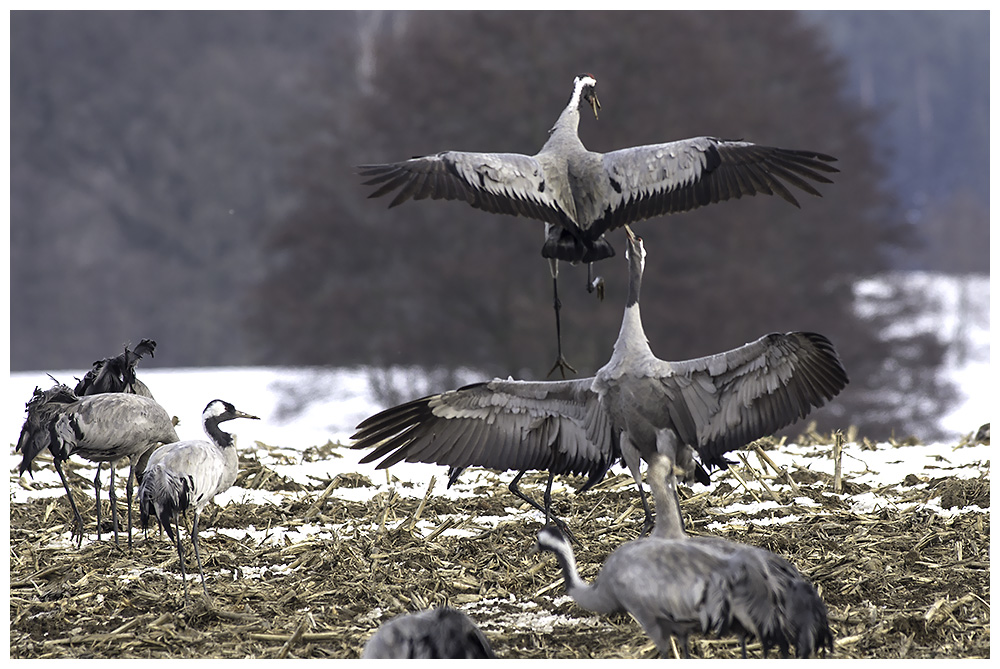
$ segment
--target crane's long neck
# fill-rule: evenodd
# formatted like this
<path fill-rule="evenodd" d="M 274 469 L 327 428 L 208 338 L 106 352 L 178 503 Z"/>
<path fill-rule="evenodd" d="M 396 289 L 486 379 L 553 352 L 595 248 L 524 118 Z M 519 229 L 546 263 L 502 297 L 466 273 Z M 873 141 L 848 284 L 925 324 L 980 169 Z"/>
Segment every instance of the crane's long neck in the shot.
<path fill-rule="evenodd" d="M 234 441 L 231 434 L 224 431 L 219 427 L 221 422 L 215 417 L 211 417 L 204 420 L 204 428 L 206 432 L 215 443 L 223 450 L 234 446 Z"/>
<path fill-rule="evenodd" d="M 546 146 L 558 138 L 568 138 L 580 143 L 578 132 L 580 117 L 580 105 L 583 93 L 583 85 L 580 79 L 576 79 L 573 93 L 568 103 L 550 130 L 550 136 Z"/>
<path fill-rule="evenodd" d="M 609 613 L 619 609 L 614 602 L 610 602 L 603 594 L 599 586 L 593 586 L 588 584 L 580 578 L 572 548 L 566 544 L 554 552 L 562 570 L 567 591 L 577 604 L 583 608 L 596 613 Z"/>
<path fill-rule="evenodd" d="M 579 105 L 579 91 L 578 89 L 566 108 L 562 112 L 555 123 L 551 131 L 551 135 L 566 133 L 578 138 L 578 131 L 580 118 Z"/>
<path fill-rule="evenodd" d="M 655 500 L 656 518 L 654 529 L 652 533 L 652 537 L 671 539 L 679 539 L 687 536 L 685 531 L 676 488 L 676 477 L 673 470 L 674 464 L 673 457 L 659 453 L 652 458 L 647 471 L 647 480 Z"/>
<path fill-rule="evenodd" d="M 627 297 L 623 320 L 619 335 L 614 347 L 614 356 L 644 354 L 652 355 L 642 324 L 639 304 L 645 254 L 640 242 L 632 244 L 630 240 L 630 245 L 627 251 L 630 271 Z"/>

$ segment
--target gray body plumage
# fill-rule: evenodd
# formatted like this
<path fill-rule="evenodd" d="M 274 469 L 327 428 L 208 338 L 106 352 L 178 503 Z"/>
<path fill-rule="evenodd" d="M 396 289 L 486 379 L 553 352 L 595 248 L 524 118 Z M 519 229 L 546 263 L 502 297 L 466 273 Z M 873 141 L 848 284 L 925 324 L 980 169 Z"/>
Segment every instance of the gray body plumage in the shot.
<path fill-rule="evenodd" d="M 361 655 L 362 659 L 477 659 L 496 658 L 491 645 L 479 628 L 466 614 L 449 607 L 443 607 L 399 616 L 383 624 L 367 642 Z"/>
<path fill-rule="evenodd" d="M 714 577 L 727 601 L 728 618 L 721 631 L 730 629 L 740 637 L 746 654 L 745 637 L 749 635 L 760 639 L 766 657 L 769 647 L 776 646 L 784 656 L 790 646 L 799 658 L 805 658 L 821 650 L 832 650 L 833 637 L 829 628 L 826 607 L 814 588 L 787 560 L 768 550 L 715 537 L 691 537 L 684 530 L 676 489 L 673 448 L 664 448 L 650 463 L 647 476 L 656 503 L 657 521 L 650 540 L 663 542 L 677 558 L 679 569 L 687 570 L 684 578 L 692 582 Z"/>
<path fill-rule="evenodd" d="M 127 483 L 129 542 L 131 547 L 131 504 L 134 475 L 141 458 L 160 444 L 178 441 L 171 418 L 164 408 L 149 397 L 127 393 L 107 393 L 79 397 L 67 386 L 60 384 L 45 391 L 36 388 L 32 398 L 27 404 L 28 415 L 22 428 L 17 447 L 22 454 L 20 474 L 30 470 L 30 464 L 37 454 L 44 450 L 49 451 L 71 501 L 82 543 L 82 521 L 62 470 L 61 464 L 74 454 L 99 464 L 95 482 L 95 497 L 97 502 L 98 534 L 100 539 L 100 462 L 111 462 L 111 469 L 109 493 L 112 505 L 114 533 L 117 541 L 117 508 L 113 473 L 119 460 L 129 458 L 130 468 Z"/>
<path fill-rule="evenodd" d="M 414 400 L 378 413 L 359 424 L 353 448 L 372 448 L 361 460 L 362 464 L 385 457 L 377 467 L 384 468 L 400 461 L 437 463 L 455 468 L 478 466 L 502 470 L 544 469 L 557 474 L 588 474 L 587 488 L 601 479 L 614 461 L 622 457 L 631 470 L 642 495 L 648 526 L 653 525 L 639 474 L 640 459 L 655 455 L 659 443 L 676 443 L 679 460 L 691 474 L 708 481 L 695 456 L 707 467 L 727 465 L 722 455 L 789 424 L 836 395 L 847 384 L 847 376 L 829 339 L 814 333 L 771 334 L 728 352 L 674 363 L 655 358 L 648 346 L 639 315 L 639 296 L 645 252 L 641 240 L 628 230 L 630 277 L 629 295 L 622 326 L 610 360 L 593 377 L 568 381 L 536 382 L 498 379 Z"/>
<path fill-rule="evenodd" d="M 411 198 L 461 200 L 485 211 L 536 218 L 552 225 L 542 255 L 572 262 L 590 262 L 614 255 L 604 236 L 607 231 L 635 222 L 747 195 L 776 194 L 798 207 L 785 182 L 813 195 L 820 194 L 809 182 L 831 183 L 823 174 L 839 171 L 827 163 L 836 159 L 822 153 L 784 149 L 709 137 L 699 137 L 659 144 L 632 147 L 603 154 L 587 150 L 578 136 L 581 103 L 588 102 L 597 114 L 596 80 L 588 74 L 576 77 L 571 99 L 554 124 L 542 149 L 534 155 L 448 151 L 395 163 L 361 166 L 361 174 L 370 178 L 364 184 L 380 186 L 369 197 L 377 197 L 398 190 L 389 207 L 396 206 Z"/>
<path fill-rule="evenodd" d="M 235 409 L 232 404 L 219 400 L 212 400 L 203 411 L 203 426 L 211 440 L 187 440 L 173 443 L 156 450 L 150 457 L 140 481 L 138 493 L 141 525 L 146 530 L 151 515 L 156 518 L 160 526 L 176 544 L 183 576 L 184 563 L 179 534 L 179 515 L 188 509 L 195 510 L 192 538 L 203 587 L 207 596 L 198 543 L 198 527 L 201 512 L 213 498 L 233 485 L 238 475 L 238 454 L 232 436 L 219 428 L 220 423 L 237 418 L 258 418 Z M 184 589 L 187 598 L 187 585 L 185 576 Z"/>
<path fill-rule="evenodd" d="M 628 612 L 638 621 L 664 657 L 670 653 L 670 636 L 677 636 L 686 652 L 688 636 L 693 633 L 723 633 L 729 629 L 729 599 L 726 584 L 717 574 L 724 572 L 727 556 L 712 550 L 684 550 L 675 542 L 654 538 L 637 539 L 621 545 L 606 560 L 593 584 L 587 584 L 580 578 L 570 543 L 555 527 L 547 526 L 538 532 L 537 550 L 553 552 L 561 566 L 567 591 L 580 607 L 598 614 Z"/>
<path fill-rule="evenodd" d="M 640 624 L 665 658 L 671 652 L 670 637 L 677 637 L 686 657 L 689 634 L 738 635 L 745 658 L 747 636 L 759 638 L 765 655 L 776 645 L 784 656 L 791 645 L 800 658 L 833 646 L 824 604 L 810 584 L 783 558 L 763 549 L 710 537 L 689 537 L 684 531 L 674 485 L 673 461 L 668 455 L 655 455 L 649 469 L 649 479 L 657 504 L 657 525 L 652 536 L 624 543 L 607 558 L 592 585 L 580 579 L 570 543 L 555 527 L 544 527 L 538 534 L 537 549 L 554 553 L 559 561 L 568 593 L 580 607 L 599 614 L 629 612 Z"/>

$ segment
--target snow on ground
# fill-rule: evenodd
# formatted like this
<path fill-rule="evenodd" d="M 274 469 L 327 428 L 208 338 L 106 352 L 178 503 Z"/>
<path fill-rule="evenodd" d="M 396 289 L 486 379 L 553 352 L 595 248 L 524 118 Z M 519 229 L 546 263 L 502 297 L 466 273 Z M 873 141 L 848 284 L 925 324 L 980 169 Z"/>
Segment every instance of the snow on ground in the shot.
<path fill-rule="evenodd" d="M 366 370 L 331 370 L 256 368 L 249 369 L 147 370 L 141 375 L 159 402 L 180 419 L 177 430 L 181 439 L 204 438 L 199 414 L 211 399 L 221 398 L 262 420 L 236 420 L 228 424 L 242 453 L 254 457 L 278 474 L 307 485 L 353 471 L 367 476 L 374 486 L 340 487 L 333 493 L 344 500 L 361 501 L 392 488 L 401 496 L 423 497 L 434 478 L 433 494 L 456 498 L 475 494 L 475 488 L 501 480 L 508 483 L 512 475 L 473 468 L 464 473 L 459 483 L 448 490 L 445 466 L 401 462 L 386 472 L 358 462 L 365 453 L 337 447 L 328 458 L 317 458 L 315 447 L 332 442 L 347 445 L 357 423 L 381 409 L 369 386 Z M 872 486 L 872 491 L 851 499 L 860 512 L 895 504 L 903 478 L 912 474 L 925 481 L 943 476 L 976 477 L 989 471 L 989 447 L 981 445 L 954 449 L 952 442 L 900 447 L 880 443 L 873 451 L 860 442 L 844 445 L 843 472 L 846 479 Z M 17 476 L 21 455 L 10 448 L 10 503 L 21 503 L 33 498 L 61 497 L 64 493 L 57 475 L 50 468 L 36 472 L 34 478 Z M 24 404 L 36 386 L 48 387 L 52 381 L 43 373 L 11 374 L 2 423 L 12 443 L 16 442 L 24 415 Z M 238 539 L 248 535 L 259 541 L 303 541 L 374 526 L 375 519 L 355 519 L 350 527 L 249 528 L 226 532 Z M 778 465 L 787 468 L 804 467 L 816 472 L 834 473 L 829 446 L 785 445 L 768 453 Z M 232 488 L 215 498 L 221 506 L 231 502 L 279 505 L 299 495 L 316 495 L 315 491 L 296 493 Z M 326 399 L 312 404 L 298 414 L 290 415 L 283 390 L 289 383 L 325 388 Z M 748 506 L 723 509 L 756 515 L 754 522 L 791 522 L 795 517 L 787 515 L 769 521 L 765 515 L 776 506 L 772 501 Z M 501 521 L 497 518 L 464 519 L 463 526 L 445 532 L 467 537 Z M 54 373 L 53 377 L 72 386 L 83 370 Z M 74 457 L 82 476 L 94 471 L 91 464 Z M 568 487 L 557 479 L 553 489 L 556 495 Z M 435 528 L 418 522 L 417 529 L 429 534 Z M 816 503 L 805 497 L 794 503 L 808 506 Z M 946 513 L 939 507 L 929 507 L 938 513 Z M 961 508 L 947 513 L 963 513 Z M 617 467 L 611 473 L 625 471 Z"/>
<path fill-rule="evenodd" d="M 358 462 L 365 453 L 344 448 L 317 449 L 330 443 L 347 445 L 357 423 L 383 408 L 372 389 L 375 381 L 388 382 L 405 400 L 431 392 L 415 370 L 377 371 L 361 369 L 257 368 L 141 370 L 141 376 L 160 403 L 181 420 L 177 430 L 181 439 L 204 439 L 199 415 L 210 399 L 223 399 L 262 420 L 237 420 L 228 424 L 243 455 L 254 458 L 278 474 L 309 486 L 353 471 L 368 477 L 373 486 L 337 487 L 331 494 L 346 501 L 364 501 L 393 489 L 398 495 L 423 498 L 433 484 L 432 494 L 460 498 L 478 494 L 476 488 L 509 482 L 513 475 L 472 468 L 463 473 L 459 483 L 448 490 L 445 466 L 399 463 L 386 472 Z M 842 470 L 845 481 L 867 485 L 866 492 L 842 495 L 859 514 L 889 507 L 905 513 L 926 510 L 942 515 L 984 511 L 976 507 L 940 508 L 940 497 L 928 493 L 921 502 L 913 493 L 943 477 L 972 478 L 989 476 L 990 446 L 979 444 L 956 448 L 959 438 L 990 419 L 988 277 L 970 292 L 957 282 L 932 289 L 918 281 L 907 290 L 927 290 L 938 316 L 920 321 L 920 328 L 935 329 L 946 343 L 963 342 L 963 347 L 952 346 L 943 372 L 955 379 L 966 397 L 940 424 L 955 437 L 945 442 L 904 446 L 850 442 L 843 447 Z M 599 634 L 601 619 L 543 614 L 534 602 L 514 601 L 513 595 L 506 599 L 486 599 L 461 607 L 482 619 L 487 630 L 529 627 L 537 631 L 591 624 Z M 293 527 L 202 528 L 204 536 L 220 531 L 238 540 L 302 545 L 375 530 L 380 519 L 360 517 L 337 524 L 303 524 Z M 712 533 L 734 523 L 775 524 L 794 522 L 817 501 L 803 494 L 783 508 L 769 499 L 760 482 L 748 477 L 747 485 L 761 502 L 734 502 L 708 512 L 718 518 L 702 528 Z M 13 445 L 24 418 L 24 405 L 35 387 L 49 388 L 53 382 L 44 372 L 12 373 L 0 422 Z M 61 482 L 51 467 L 36 472 L 35 478 L 17 476 L 21 457 L 10 447 L 10 504 L 37 498 L 63 498 Z M 781 468 L 834 474 L 831 446 L 785 444 L 766 453 Z M 506 517 L 440 517 L 454 522 L 443 533 L 469 537 L 517 516 L 542 521 L 542 513 L 518 508 L 512 495 Z M 216 497 L 216 504 L 245 503 L 283 505 L 300 496 L 314 497 L 318 492 L 274 492 L 234 487 Z M 895 294 L 887 281 L 859 284 L 859 307 L 877 310 L 879 301 Z M 987 305 L 978 304 L 976 320 L 955 316 L 969 300 L 980 300 L 985 293 Z M 72 386 L 87 370 L 53 372 L 55 379 Z M 79 474 L 93 478 L 93 465 L 74 457 Z M 425 536 L 441 529 L 421 520 L 413 528 Z M 458 375 L 462 384 L 483 378 L 465 369 Z M 741 451 L 748 464 L 763 468 L 754 452 Z M 834 495 L 827 484 L 817 483 L 811 494 Z M 93 518 L 85 519 L 86 541 L 94 540 Z M 268 571 L 243 570 L 242 577 L 267 578 Z M 729 474 L 716 473 L 712 480 L 738 485 Z M 569 487 L 558 479 L 552 488 L 555 495 L 565 494 Z M 68 529 L 54 543 L 72 547 Z M 613 523 L 613 518 L 594 517 L 593 522 Z M 785 485 L 772 481 L 770 485 L 781 492 Z M 555 582 L 537 594 L 553 589 Z M 610 474 L 623 473 L 618 466 Z M 705 488 L 693 486 L 696 494 Z"/>
<path fill-rule="evenodd" d="M 317 450 L 329 442 L 347 444 L 356 424 L 382 408 L 374 397 L 366 370 L 254 369 L 143 370 L 142 377 L 162 405 L 179 418 L 178 433 L 182 439 L 203 438 L 200 415 L 207 402 L 218 397 L 260 417 L 260 421 L 238 420 L 228 423 L 242 454 L 255 459 L 280 475 L 308 485 L 354 471 L 368 477 L 373 486 L 338 486 L 331 494 L 344 500 L 363 501 L 392 490 L 403 496 L 423 498 L 433 484 L 431 494 L 459 498 L 481 494 L 476 488 L 508 483 L 513 475 L 474 468 L 464 471 L 459 483 L 448 490 L 445 466 L 399 463 L 386 472 L 358 462 L 365 452 L 339 448 Z M 982 444 L 955 448 L 955 442 L 895 447 L 889 444 L 846 443 L 843 450 L 842 469 L 845 480 L 871 487 L 864 493 L 843 495 L 859 514 L 890 506 L 904 513 L 926 509 L 941 515 L 984 511 L 975 507 L 940 508 L 940 497 L 928 494 L 925 501 L 914 501 L 913 491 L 929 487 L 938 477 L 989 477 L 990 446 Z M 600 618 L 550 612 L 567 599 L 556 581 L 536 593 L 554 599 L 546 611 L 535 602 L 490 598 L 455 605 L 481 621 L 486 632 L 528 628 L 538 633 L 589 626 L 599 635 L 607 622 Z M 271 543 L 298 551 L 313 543 L 377 531 L 380 518 L 362 516 L 331 524 L 305 523 L 290 527 L 201 528 L 202 537 L 220 532 L 241 541 L 248 538 L 260 545 Z M 818 502 L 803 494 L 784 507 L 768 499 L 759 482 L 747 476 L 747 484 L 762 501 L 750 504 L 733 502 L 708 511 L 717 518 L 698 530 L 712 532 L 733 524 L 776 524 L 794 522 Z M 434 524 L 420 519 L 413 530 L 426 537 L 451 521 L 442 534 L 469 538 L 516 517 L 542 522 L 542 513 L 517 507 L 513 495 L 503 518 L 467 515 L 438 516 Z M 41 498 L 64 498 L 61 482 L 51 467 L 36 472 L 34 478 L 17 476 L 21 457 L 10 448 L 10 504 Z M 11 374 L 1 423 L 14 444 L 24 417 L 24 404 L 36 386 L 49 387 L 52 381 L 43 373 Z M 781 467 L 833 474 L 831 446 L 786 444 L 766 453 Z M 282 506 L 301 496 L 316 497 L 317 491 L 277 492 L 234 487 L 216 497 L 215 504 L 245 503 Z M 285 391 L 292 384 L 320 390 L 324 399 L 293 412 Z M 282 565 L 255 570 L 241 568 L 241 578 L 265 578 L 290 568 Z M 74 548 L 68 528 L 52 541 L 53 547 Z M 92 479 L 93 465 L 73 457 L 78 473 Z M 72 385 L 84 371 L 54 373 L 57 379 Z M 94 541 L 94 520 L 85 516 L 85 542 Z M 554 495 L 566 494 L 570 487 L 558 479 L 553 486 Z M 598 514 L 590 522 L 612 524 L 616 519 Z M 736 484 L 729 474 L 716 473 L 712 479 Z M 162 568 L 151 566 L 134 573 L 133 579 Z M 828 484 L 816 483 L 821 495 L 833 495 Z M 756 465 L 754 452 L 740 452 L 750 463 Z M 785 486 L 772 480 L 771 487 L 781 491 Z M 618 466 L 610 474 L 623 473 Z M 694 485 L 695 494 L 705 489 Z"/>

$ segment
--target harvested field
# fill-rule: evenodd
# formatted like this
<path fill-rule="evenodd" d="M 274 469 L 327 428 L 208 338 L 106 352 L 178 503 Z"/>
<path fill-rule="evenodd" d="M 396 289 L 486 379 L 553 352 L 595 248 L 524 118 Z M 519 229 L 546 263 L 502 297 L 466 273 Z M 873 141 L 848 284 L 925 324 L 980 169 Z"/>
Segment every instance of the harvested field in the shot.
<path fill-rule="evenodd" d="M 133 553 L 110 541 L 110 512 L 101 542 L 94 541 L 93 468 L 73 459 L 67 469 L 84 517 L 88 540 L 79 550 L 67 540 L 71 513 L 60 487 L 50 495 L 11 504 L 10 656 L 21 658 L 354 658 L 378 624 L 397 614 L 447 603 L 465 611 L 481 626 L 501 658 L 628 658 L 656 656 L 655 649 L 629 615 L 597 616 L 580 609 L 565 595 L 556 561 L 549 555 L 528 555 L 542 516 L 516 500 L 505 488 L 512 474 L 466 471 L 460 497 L 442 495 L 445 468 L 428 494 L 412 494 L 411 483 L 355 474 L 295 481 L 280 474 L 281 462 L 342 457 L 355 463 L 359 453 L 333 444 L 297 454 L 262 445 L 241 460 L 240 490 L 266 492 L 267 501 L 237 501 L 209 508 L 202 520 L 202 553 L 211 600 L 203 596 L 188 542 L 191 601 L 185 606 L 175 547 L 156 531 L 138 535 Z M 786 557 L 814 582 L 827 604 L 838 658 L 989 658 L 989 447 L 967 441 L 952 445 L 931 467 L 917 461 L 920 444 L 880 444 L 851 440 L 843 457 L 859 460 L 888 448 L 913 470 L 891 484 L 873 485 L 864 476 L 845 472 L 838 494 L 832 476 L 809 463 L 768 465 L 791 447 L 763 439 L 728 471 L 714 473 L 711 487 L 682 488 L 682 508 L 691 533 L 712 534 L 770 549 Z M 554 492 L 554 508 L 578 538 L 577 557 L 582 577 L 592 581 L 605 557 L 623 542 L 637 537 L 643 515 L 630 476 L 617 474 L 581 496 L 562 488 Z M 730 658 L 740 656 L 736 639 L 697 638 L 690 647 L 695 657 Z M 810 433 L 795 441 L 798 457 L 830 457 L 832 438 Z M 522 489 L 540 498 L 545 476 L 526 475 Z M 19 477 L 11 471 L 11 489 L 40 485 Z M 35 466 L 52 467 L 41 455 Z"/>

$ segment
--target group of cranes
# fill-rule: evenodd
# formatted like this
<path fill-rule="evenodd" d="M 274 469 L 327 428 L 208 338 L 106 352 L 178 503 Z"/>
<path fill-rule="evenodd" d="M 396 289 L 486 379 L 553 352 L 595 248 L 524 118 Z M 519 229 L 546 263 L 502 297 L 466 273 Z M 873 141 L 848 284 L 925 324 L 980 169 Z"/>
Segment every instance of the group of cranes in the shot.
<path fill-rule="evenodd" d="M 15 450 L 22 452 L 21 474 L 29 470 L 36 455 L 48 449 L 69 499 L 75 518 L 72 534 L 82 546 L 84 524 L 61 465 L 74 454 L 99 465 L 94 479 L 98 542 L 101 536 L 100 467 L 102 462 L 110 462 L 109 494 L 115 544 L 118 540 L 117 499 L 114 481 L 115 468 L 120 460 L 128 458 L 130 466 L 127 482 L 128 547 L 132 550 L 132 504 L 133 482 L 137 480 L 140 518 L 144 531 L 152 515 L 176 544 L 186 599 L 188 591 L 179 531 L 179 515 L 191 507 L 195 514 L 191 537 L 203 586 L 207 596 L 197 536 L 199 517 L 206 505 L 235 482 L 239 461 L 232 437 L 218 427 L 221 422 L 240 417 L 258 419 L 221 400 L 210 401 L 203 413 L 203 427 L 211 440 L 179 440 L 172 417 L 153 398 L 147 386 L 135 376 L 135 365 L 145 352 L 152 354 L 156 342 L 144 339 L 132 352 L 127 347 L 122 355 L 97 361 L 74 389 L 58 383 L 47 391 L 36 388 L 26 407 L 27 415 Z"/>
<path fill-rule="evenodd" d="M 45 391 L 37 388 L 26 406 L 27 414 L 16 447 L 22 454 L 20 474 L 30 470 L 31 462 L 42 451 L 48 450 L 68 496 L 75 519 L 73 535 L 78 537 L 78 546 L 83 544 L 83 522 L 61 466 L 73 453 L 98 464 L 94 482 L 98 541 L 101 535 L 100 472 L 102 462 L 110 462 L 109 496 L 111 504 L 113 533 L 117 544 L 118 534 L 117 497 L 114 481 L 118 461 L 128 458 L 130 467 L 126 485 L 128 512 L 128 545 L 132 547 L 132 505 L 133 479 L 140 474 L 150 451 L 158 445 L 178 440 L 171 417 L 152 397 L 148 387 L 136 378 L 135 365 L 144 353 L 153 353 L 155 342 L 143 339 L 133 352 L 126 347 L 122 355 L 97 361 L 73 389 L 60 383 Z"/>
<path fill-rule="evenodd" d="M 804 657 L 833 647 L 825 605 L 811 584 L 786 560 L 766 550 L 713 537 L 687 535 L 676 494 L 676 476 L 709 484 L 709 470 L 728 467 L 725 454 L 800 419 L 838 394 L 849 380 L 831 341 L 815 332 L 772 333 L 726 352 L 683 361 L 666 361 L 653 356 L 638 311 L 647 250 L 631 223 L 756 193 L 775 194 L 798 207 L 788 185 L 819 196 L 811 182 L 830 183 L 832 156 L 707 137 L 623 149 L 604 154 L 588 151 L 577 136 L 581 104 L 599 110 L 594 76 L 575 77 L 572 96 L 537 155 L 446 152 L 402 162 L 361 167 L 374 198 L 397 190 L 390 208 L 412 198 L 463 200 L 484 211 L 536 218 L 546 224 L 542 256 L 550 261 L 557 339 L 556 368 L 564 381 L 492 380 L 421 398 L 379 412 L 358 424 L 352 448 L 372 450 L 359 460 L 385 468 L 403 460 L 448 465 L 450 482 L 470 466 L 517 471 L 509 490 L 545 513 L 545 526 L 538 532 L 536 549 L 556 554 L 569 593 L 581 607 L 597 613 L 629 611 L 666 657 L 676 636 L 687 656 L 689 634 L 736 634 L 746 657 L 746 638 L 759 639 L 765 656 L 772 647 Z M 186 601 L 189 592 L 180 537 L 180 515 L 194 509 L 191 539 L 204 592 L 208 596 L 198 541 L 199 517 L 208 503 L 237 480 L 238 459 L 233 439 L 219 424 L 236 418 L 259 419 L 219 399 L 208 402 L 201 417 L 208 440 L 179 441 L 170 417 L 135 374 L 135 363 L 156 344 L 144 339 L 134 350 L 96 362 L 74 390 L 62 384 L 33 394 L 17 446 L 22 453 L 21 473 L 28 471 L 35 455 L 48 449 L 76 516 L 73 533 L 82 545 L 83 523 L 61 466 L 73 453 L 99 464 L 94 482 L 100 540 L 100 462 L 111 462 L 111 502 L 115 542 L 118 528 L 114 473 L 117 462 L 128 457 L 128 542 L 132 548 L 132 485 L 136 479 L 142 528 L 153 517 L 176 545 Z M 624 227 L 629 284 L 621 328 L 608 362 L 591 377 L 565 381 L 566 370 L 575 372 L 562 354 L 557 262 L 592 263 L 615 255 L 606 234 Z M 555 475 L 587 475 L 582 492 L 597 483 L 620 460 L 634 477 L 645 514 L 641 537 L 620 546 L 607 557 L 594 584 L 589 585 L 579 576 L 566 522 L 551 514 L 551 486 Z M 397 618 L 384 625 L 366 645 L 363 657 L 494 657 L 489 641 L 467 616 L 448 607 Z M 548 481 L 542 505 L 522 493 L 517 484 L 529 470 L 546 470 Z M 657 510 L 655 523 L 641 480 L 643 460 Z M 603 286 L 599 279 L 588 282 L 588 290 Z"/>
<path fill-rule="evenodd" d="M 550 260 L 557 339 L 556 361 L 549 372 L 573 370 L 562 353 L 557 280 L 559 261 L 592 263 L 615 254 L 605 234 L 621 226 L 626 232 L 629 285 L 622 325 L 609 361 L 591 377 L 567 381 L 494 380 L 424 397 L 381 411 L 358 424 L 352 447 L 371 450 L 360 460 L 384 468 L 401 461 L 448 465 L 450 483 L 468 466 L 517 471 L 510 491 L 545 513 L 546 526 L 539 532 L 537 548 L 556 553 L 570 595 L 584 608 L 600 613 L 628 610 L 666 656 L 671 636 L 680 637 L 686 656 L 689 633 L 736 633 L 745 645 L 747 635 L 760 639 L 765 655 L 772 645 L 803 657 L 833 646 L 824 605 L 814 589 L 787 561 L 767 551 L 710 537 L 688 537 L 673 490 L 675 469 L 686 479 L 709 483 L 708 469 L 729 466 L 723 455 L 800 419 L 838 394 L 849 380 L 832 343 L 821 334 L 809 332 L 772 333 L 730 351 L 684 361 L 665 361 L 654 356 L 642 327 L 639 304 L 646 250 L 630 223 L 756 193 L 776 194 L 798 207 L 786 183 L 814 195 L 821 194 L 808 182 L 830 183 L 831 155 L 702 137 L 603 153 L 588 152 L 578 137 L 581 104 L 587 103 L 597 117 L 596 78 L 587 74 L 575 77 L 572 95 L 538 154 L 443 152 L 395 163 L 361 166 L 374 198 L 396 191 L 390 209 L 412 198 L 463 200 L 484 211 L 531 217 L 546 223 L 542 256 Z M 551 514 L 551 485 L 555 474 L 587 474 L 583 491 L 597 483 L 615 461 L 622 460 L 636 481 L 645 515 L 642 538 L 622 545 L 606 559 L 596 585 L 587 586 L 578 576 L 565 524 Z M 543 506 L 527 497 L 516 487 L 523 473 L 535 468 L 549 472 Z M 640 463 L 645 459 L 659 517 L 655 527 L 641 481 Z"/>

